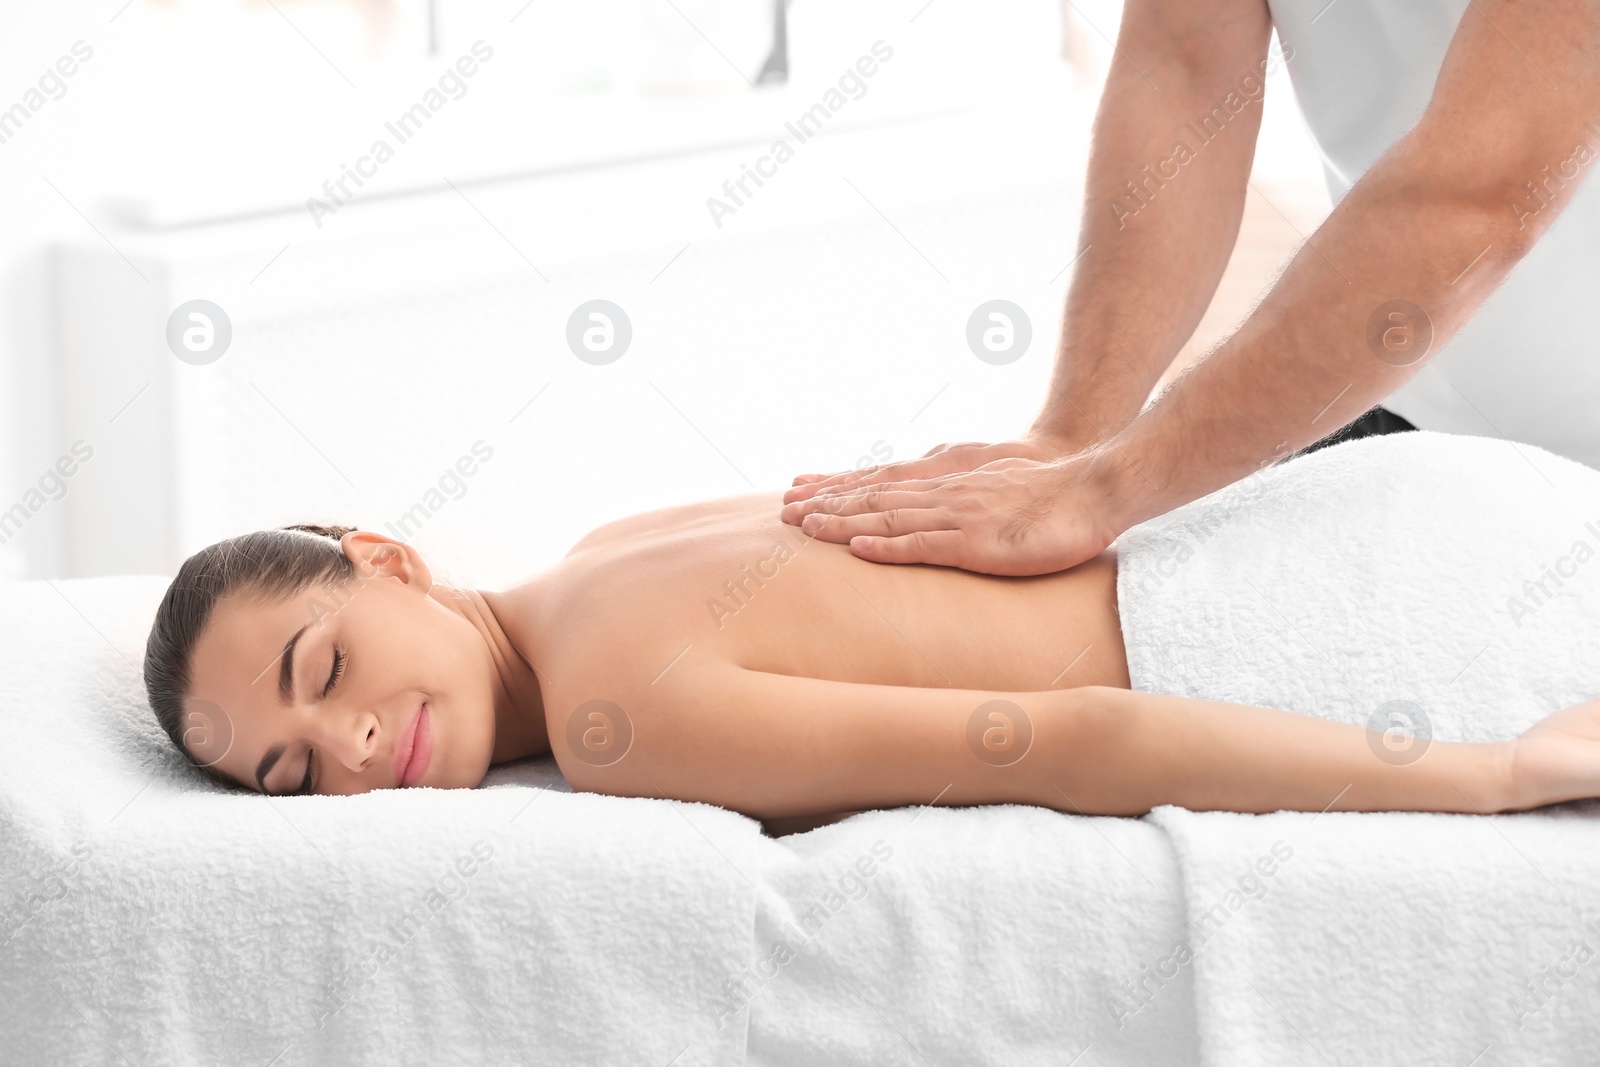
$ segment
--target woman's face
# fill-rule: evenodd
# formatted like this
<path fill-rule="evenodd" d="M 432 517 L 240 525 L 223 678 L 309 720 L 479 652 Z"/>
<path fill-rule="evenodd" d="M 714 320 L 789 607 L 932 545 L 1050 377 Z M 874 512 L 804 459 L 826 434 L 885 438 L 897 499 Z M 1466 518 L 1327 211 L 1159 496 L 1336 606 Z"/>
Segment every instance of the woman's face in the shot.
<path fill-rule="evenodd" d="M 477 787 L 490 766 L 494 740 L 493 670 L 484 637 L 464 615 L 432 592 L 431 573 L 413 548 L 378 534 L 359 530 L 343 538 L 358 575 L 345 587 L 318 586 L 271 605 L 247 595 L 219 601 L 195 648 L 183 735 L 190 754 L 252 788 L 272 794 L 314 793 L 351 794 L 406 785 L 452 788 Z"/>

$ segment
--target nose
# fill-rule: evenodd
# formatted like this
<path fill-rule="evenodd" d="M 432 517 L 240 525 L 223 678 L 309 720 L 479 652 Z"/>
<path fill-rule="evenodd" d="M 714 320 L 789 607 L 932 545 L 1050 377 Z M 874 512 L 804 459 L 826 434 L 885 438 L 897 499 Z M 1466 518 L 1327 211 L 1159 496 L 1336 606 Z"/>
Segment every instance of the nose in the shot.
<path fill-rule="evenodd" d="M 331 757 L 353 772 L 364 771 L 377 751 L 381 722 L 372 711 L 360 710 L 346 716 L 332 716 L 326 723 L 322 745 Z"/>

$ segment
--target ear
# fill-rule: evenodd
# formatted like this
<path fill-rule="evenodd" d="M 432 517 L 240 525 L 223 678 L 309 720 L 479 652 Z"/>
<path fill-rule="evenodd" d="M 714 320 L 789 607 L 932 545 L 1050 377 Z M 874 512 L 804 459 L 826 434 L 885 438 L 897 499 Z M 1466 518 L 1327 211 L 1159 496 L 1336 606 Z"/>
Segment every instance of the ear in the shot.
<path fill-rule="evenodd" d="M 430 570 L 415 548 L 376 532 L 364 530 L 354 530 L 341 537 L 341 548 L 355 567 L 358 581 L 384 577 L 393 577 L 426 593 L 433 584 Z"/>

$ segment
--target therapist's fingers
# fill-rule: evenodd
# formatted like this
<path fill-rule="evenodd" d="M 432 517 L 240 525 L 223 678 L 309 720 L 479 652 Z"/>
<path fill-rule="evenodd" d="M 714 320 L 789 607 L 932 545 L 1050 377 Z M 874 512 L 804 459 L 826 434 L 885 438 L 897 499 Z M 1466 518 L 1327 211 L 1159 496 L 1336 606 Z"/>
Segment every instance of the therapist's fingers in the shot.
<path fill-rule="evenodd" d="M 1060 543 L 1036 539 L 1020 544 L 999 537 L 992 528 L 915 531 L 895 537 L 864 535 L 853 537 L 848 545 L 853 554 L 865 561 L 888 564 L 917 564 L 942 565 L 990 575 L 1015 577 L 1050 574 L 1075 566 L 1095 556 L 1100 548 L 1087 541 Z"/>
<path fill-rule="evenodd" d="M 981 487 L 986 476 L 993 476 L 996 472 L 1021 468 L 1039 468 L 1039 462 L 1013 457 L 994 459 L 974 469 L 957 471 L 924 478 L 870 485 L 823 488 L 808 498 L 785 504 L 780 511 L 780 519 L 791 524 L 799 524 L 806 516 L 820 511 L 830 514 L 852 514 L 898 507 L 929 507 L 941 502 L 946 497 L 955 497 L 967 506 L 978 504 L 982 497 L 965 495 L 976 485 Z M 908 499 L 893 494 L 928 493 L 937 495 L 939 499 Z"/>
<path fill-rule="evenodd" d="M 827 518 L 823 536 L 832 541 L 849 530 L 848 546 L 853 554 L 865 561 L 890 564 L 924 564 L 948 566 L 998 576 L 1027 576 L 1054 573 L 1077 565 L 1097 555 L 1105 546 L 1090 524 L 1066 521 L 1064 515 L 1040 519 L 1013 511 L 976 513 L 943 506 L 896 513 L 895 521 L 883 521 L 892 513 L 875 513 Z"/>
<path fill-rule="evenodd" d="M 1053 573 L 1092 558 L 1115 539 L 1117 523 L 1090 481 L 1086 464 L 1043 464 L 1017 459 L 996 461 L 976 471 L 927 482 L 816 498 L 795 507 L 823 507 L 802 519 L 801 530 L 818 539 L 848 544 L 856 556 L 874 562 L 943 564 L 987 574 L 1017 576 Z"/>
<path fill-rule="evenodd" d="M 869 486 L 917 480 L 970 470 L 973 464 L 944 454 L 936 457 L 928 457 L 843 472 L 791 487 L 784 495 L 782 503 L 787 504 L 808 500 L 821 493 L 851 491 Z"/>
<path fill-rule="evenodd" d="M 802 531 L 813 538 L 847 545 L 853 538 L 865 535 L 882 536 L 899 536 L 912 533 L 951 528 L 953 524 L 947 515 L 932 507 L 895 506 L 891 504 L 872 510 L 845 514 L 813 513 L 800 523 Z M 902 500 L 930 500 L 925 494 L 903 494 Z"/>
<path fill-rule="evenodd" d="M 948 566 L 974 570 L 970 563 L 972 556 L 968 548 L 969 536 L 962 530 L 940 529 L 915 532 L 896 537 L 868 536 L 864 535 L 853 537 L 848 544 L 851 552 L 861 559 L 879 563 L 919 563 Z"/>
<path fill-rule="evenodd" d="M 925 494 L 935 491 L 949 479 L 930 479 L 918 481 L 896 482 L 875 486 L 835 490 L 819 494 L 808 499 L 784 505 L 780 511 L 780 520 L 793 525 L 800 525 L 810 515 L 849 515 L 895 508 L 930 506 L 931 500 Z"/>
<path fill-rule="evenodd" d="M 992 460 L 1019 454 L 1019 450 L 1033 447 L 1029 442 L 1003 442 L 994 444 L 982 442 L 963 442 L 936 446 L 922 457 L 827 475 L 804 475 L 784 494 L 783 503 L 788 504 L 809 499 L 821 492 L 849 490 L 867 486 L 932 478 L 970 471 Z"/>

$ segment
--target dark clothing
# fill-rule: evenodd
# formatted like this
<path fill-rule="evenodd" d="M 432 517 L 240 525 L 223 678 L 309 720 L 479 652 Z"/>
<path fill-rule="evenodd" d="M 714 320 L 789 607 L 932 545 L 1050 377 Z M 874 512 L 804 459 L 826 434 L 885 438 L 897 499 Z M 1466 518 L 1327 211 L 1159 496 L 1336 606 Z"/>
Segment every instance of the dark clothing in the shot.
<path fill-rule="evenodd" d="M 1380 406 L 1368 411 L 1348 425 L 1288 456 L 1285 460 L 1294 458 L 1327 446 L 1362 437 L 1415 430 L 1415 426 L 1402 417 Z"/>

